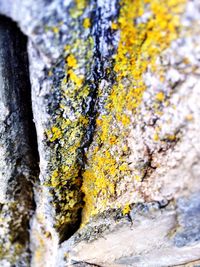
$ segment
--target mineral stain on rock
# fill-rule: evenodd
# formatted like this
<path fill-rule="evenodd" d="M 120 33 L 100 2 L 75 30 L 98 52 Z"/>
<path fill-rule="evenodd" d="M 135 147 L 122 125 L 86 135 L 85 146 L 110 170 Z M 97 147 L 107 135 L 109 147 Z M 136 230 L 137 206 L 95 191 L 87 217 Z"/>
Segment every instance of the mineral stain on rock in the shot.
<path fill-rule="evenodd" d="M 12 264 L 16 263 L 20 266 L 28 266 L 30 258 L 29 251 L 29 222 L 34 211 L 35 207 L 33 192 L 33 185 L 38 176 L 38 157 L 36 133 L 33 121 L 31 106 L 31 96 L 28 66 L 27 47 L 27 39 L 18 28 L 14 22 L 4 17 L 0 17 L 0 106 L 1 110 L 0 121 L 0 191 L 0 266 L 6 265 L 6 260 Z"/>

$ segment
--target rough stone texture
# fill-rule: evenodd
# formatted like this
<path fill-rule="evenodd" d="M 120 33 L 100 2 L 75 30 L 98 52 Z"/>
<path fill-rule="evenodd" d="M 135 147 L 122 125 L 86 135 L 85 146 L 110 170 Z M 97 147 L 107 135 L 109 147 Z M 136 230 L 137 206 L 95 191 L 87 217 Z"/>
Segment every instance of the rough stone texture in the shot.
<path fill-rule="evenodd" d="M 30 234 L 31 266 L 125 266 L 175 266 L 189 264 L 196 267 L 200 258 L 200 185 L 199 181 L 200 169 L 199 165 L 200 147 L 199 135 L 200 121 L 199 89 L 200 85 L 200 6 L 199 1 L 183 0 L 123 0 L 119 1 L 95 0 L 38 1 L 22 0 L 0 0 L 0 12 L 16 21 L 29 41 L 28 49 L 32 92 L 32 105 L 37 134 L 40 160 L 40 175 L 34 186 L 36 210 L 30 224 Z M 2 266 L 11 266 L 10 251 L 6 256 L 2 256 Z M 22 263 L 17 261 L 16 266 L 29 266 Z M 2 178 L 5 189 L 8 181 Z M 20 132 L 21 139 L 28 134 Z"/>
<path fill-rule="evenodd" d="M 33 195 L 33 184 L 38 176 L 38 167 L 37 146 L 34 129 L 34 125 L 31 123 L 32 119 L 32 112 L 29 106 L 31 106 L 30 93 L 30 88 L 27 53 L 25 53 L 27 41 L 15 24 L 0 16 L 0 107 L 1 111 L 0 120 L 0 189 L 1 187 L 0 201 L 0 266 L 6 266 L 6 258 L 13 265 L 16 261 L 18 266 L 25 266 L 29 264 L 30 260 L 29 249 L 29 221 L 33 213 L 35 206 Z M 23 257 L 18 257 L 20 253 Z"/>

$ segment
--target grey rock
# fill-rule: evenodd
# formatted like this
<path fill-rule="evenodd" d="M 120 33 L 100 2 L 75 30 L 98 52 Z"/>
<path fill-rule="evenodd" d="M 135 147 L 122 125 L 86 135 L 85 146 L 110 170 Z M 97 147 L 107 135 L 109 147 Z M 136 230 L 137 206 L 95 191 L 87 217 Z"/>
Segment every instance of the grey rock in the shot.
<path fill-rule="evenodd" d="M 177 203 L 177 209 L 178 223 L 180 228 L 177 232 L 174 238 L 175 245 L 179 247 L 182 247 L 190 244 L 195 242 L 199 242 L 200 238 L 200 224 L 199 226 L 200 218 L 200 194 L 198 193 L 187 199 L 181 198 Z"/>
<path fill-rule="evenodd" d="M 1 157 L 0 164 L 0 185 L 1 189 L 0 206 L 0 230 L 1 234 L 0 245 L 0 252 L 1 258 L 13 263 L 17 262 L 18 266 L 28 266 L 30 262 L 29 248 L 29 223 L 35 208 L 33 193 L 33 184 L 36 180 L 38 175 L 38 157 L 36 137 L 34 125 L 32 121 L 31 98 L 28 65 L 28 59 L 26 49 L 27 41 L 15 24 L 6 18 L 0 17 L 0 103 L 1 107 L 0 130 L 0 153 Z M 19 256 L 21 253 L 21 259 Z"/>

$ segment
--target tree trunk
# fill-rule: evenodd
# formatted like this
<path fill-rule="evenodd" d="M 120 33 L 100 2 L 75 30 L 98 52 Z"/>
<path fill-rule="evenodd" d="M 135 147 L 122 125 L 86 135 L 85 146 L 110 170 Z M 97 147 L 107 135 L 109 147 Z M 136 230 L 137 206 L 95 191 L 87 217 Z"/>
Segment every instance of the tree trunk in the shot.
<path fill-rule="evenodd" d="M 0 13 L 14 20 L 20 29 L 9 19 L 4 17 L 0 18 L 0 105 L 1 109 L 0 174 L 1 195 L 0 200 L 0 266 L 64 267 L 69 266 L 131 266 L 138 267 L 191 266 L 197 266 L 200 259 L 200 190 L 199 175 L 200 141 L 199 137 L 200 123 L 200 105 L 198 101 L 200 82 L 200 4 L 198 0 L 120 0 L 71 0 L 67 1 L 23 0 L 0 0 Z M 28 48 L 26 48 L 26 35 L 28 40 Z"/>

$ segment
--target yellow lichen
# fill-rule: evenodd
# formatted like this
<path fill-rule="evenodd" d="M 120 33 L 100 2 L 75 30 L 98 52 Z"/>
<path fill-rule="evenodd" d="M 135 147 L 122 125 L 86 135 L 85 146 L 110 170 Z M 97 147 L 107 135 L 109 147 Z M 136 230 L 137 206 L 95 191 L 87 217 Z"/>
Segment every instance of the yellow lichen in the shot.
<path fill-rule="evenodd" d="M 75 0 L 76 5 L 77 9 L 82 10 L 84 10 L 86 6 L 87 2 L 87 0 Z"/>
<path fill-rule="evenodd" d="M 88 3 L 88 0 L 74 0 L 75 4 L 75 6 L 70 10 L 70 14 L 72 18 L 76 19 L 82 15 Z"/>
<path fill-rule="evenodd" d="M 123 189 L 120 189 L 120 184 L 124 179 L 124 177 L 132 177 L 131 179 L 141 180 L 139 176 L 131 172 L 128 165 L 126 165 L 127 159 L 128 147 L 124 152 L 123 148 L 127 147 L 126 142 L 130 129 L 131 122 L 133 118 L 137 113 L 146 87 L 143 77 L 144 73 L 149 69 L 159 75 L 159 71 L 156 66 L 156 59 L 162 52 L 169 47 L 172 41 L 178 37 L 180 26 L 180 15 L 183 11 L 185 6 L 185 0 L 165 0 L 161 1 L 157 0 L 120 0 L 120 15 L 117 23 L 112 23 L 111 28 L 120 31 L 120 39 L 117 52 L 114 58 L 115 62 L 114 71 L 116 74 L 116 81 L 105 104 L 105 113 L 99 115 L 96 121 L 96 132 L 95 137 L 87 155 L 87 164 L 85 172 L 83 174 L 83 184 L 82 189 L 85 195 L 85 206 L 83 212 L 83 224 L 87 222 L 92 216 L 110 207 L 117 207 L 116 200 L 119 194 L 123 194 Z M 154 98 L 159 102 L 164 101 L 164 94 L 160 93 Z M 142 19 L 142 15 L 146 12 L 150 14 L 148 19 Z M 158 141 L 158 132 L 153 139 Z M 116 193 L 116 186 L 118 190 L 121 193 Z M 98 96 L 101 97 L 101 91 Z"/>
<path fill-rule="evenodd" d="M 83 76 L 77 76 L 75 72 L 73 70 L 69 70 L 68 73 L 70 77 L 71 81 L 72 81 L 79 87 L 82 85 L 83 81 L 84 77 L 83 79 Z"/>
<path fill-rule="evenodd" d="M 155 97 L 157 101 L 162 102 L 163 102 L 163 101 L 165 98 L 165 96 L 163 92 L 159 92 L 155 95 L 157 96 Z"/>
<path fill-rule="evenodd" d="M 56 27 L 52 27 L 52 31 L 56 34 L 60 33 L 59 32 L 59 28 L 55 26 Z"/>
<path fill-rule="evenodd" d="M 74 68 L 77 66 L 77 61 L 73 54 L 70 54 L 67 58 L 67 60 L 66 58 L 69 67 Z"/>
<path fill-rule="evenodd" d="M 117 30 L 118 28 L 118 27 L 117 23 L 112 22 L 114 23 L 111 24 L 111 28 L 114 30 Z"/>
<path fill-rule="evenodd" d="M 83 22 L 83 27 L 87 29 L 88 28 L 90 28 L 91 24 L 91 23 L 89 18 L 85 18 Z"/>
<path fill-rule="evenodd" d="M 91 37 L 86 40 L 80 38 L 80 33 L 74 36 L 73 45 L 66 45 L 64 48 L 64 52 L 66 56 L 64 71 L 65 71 L 63 79 L 61 83 L 60 93 L 62 98 L 57 111 L 56 120 L 52 123 L 50 128 L 46 130 L 46 135 L 49 142 L 53 143 L 51 157 L 51 171 L 47 184 L 51 190 L 51 196 L 54 198 L 53 205 L 56 211 L 55 226 L 60 229 L 69 224 L 73 225 L 77 222 L 79 211 L 82 206 L 81 179 L 80 172 L 81 168 L 80 161 L 82 158 L 82 146 L 90 121 L 82 106 L 86 102 L 90 92 L 89 86 L 85 84 L 85 78 L 84 73 L 89 69 L 92 46 Z M 69 117 L 61 116 L 65 112 Z"/>
<path fill-rule="evenodd" d="M 177 135 L 172 135 L 174 134 L 170 135 L 167 135 L 166 138 L 167 139 L 170 141 L 175 141 L 177 137 L 175 136 Z"/>
<path fill-rule="evenodd" d="M 57 127 L 55 126 L 54 125 L 51 129 L 51 131 L 47 131 L 47 135 L 48 135 L 50 141 L 52 142 L 56 140 L 57 139 L 61 138 L 62 134 L 61 130 Z"/>
<path fill-rule="evenodd" d="M 156 141 L 160 140 L 159 139 L 159 137 L 158 133 L 155 133 L 153 136 L 153 140 Z"/>
<path fill-rule="evenodd" d="M 129 213 L 131 209 L 129 203 L 128 203 L 124 206 L 123 211 L 123 215 L 125 215 Z"/>

